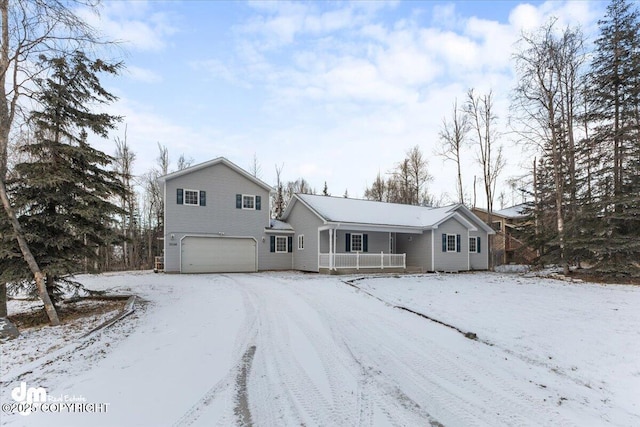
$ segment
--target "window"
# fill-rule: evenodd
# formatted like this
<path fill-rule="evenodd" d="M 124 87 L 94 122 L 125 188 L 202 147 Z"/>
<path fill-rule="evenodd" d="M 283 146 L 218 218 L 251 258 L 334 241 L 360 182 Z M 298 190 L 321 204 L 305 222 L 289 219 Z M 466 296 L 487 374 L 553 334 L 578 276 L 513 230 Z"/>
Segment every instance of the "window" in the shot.
<path fill-rule="evenodd" d="M 363 236 L 362 234 L 352 233 L 351 236 L 351 252 L 362 252 L 363 250 Z"/>
<path fill-rule="evenodd" d="M 303 250 L 304 248 L 304 235 L 298 235 L 298 250 Z"/>
<path fill-rule="evenodd" d="M 184 203 L 185 205 L 198 206 L 199 204 L 199 191 L 195 190 L 191 190 L 185 189 L 184 192 Z"/>
<path fill-rule="evenodd" d="M 452 234 L 447 234 L 446 237 L 446 251 L 449 252 L 455 252 L 457 251 L 456 240 L 456 235 Z"/>
<path fill-rule="evenodd" d="M 469 252 L 472 253 L 476 253 L 477 251 L 477 247 L 476 245 L 477 241 L 476 237 L 470 237 L 469 240 Z"/>
<path fill-rule="evenodd" d="M 199 206 L 206 206 L 206 191 L 200 190 L 193 190 L 178 188 L 176 192 L 176 202 L 178 205 Z"/>
<path fill-rule="evenodd" d="M 276 236 L 275 239 L 275 252 L 278 253 L 284 253 L 288 252 L 287 249 L 287 237 L 285 236 Z"/>
<path fill-rule="evenodd" d="M 256 210 L 255 209 L 255 197 L 257 196 L 249 195 L 243 195 L 242 198 L 242 209 Z"/>
<path fill-rule="evenodd" d="M 502 229 L 502 221 L 493 221 L 492 224 L 492 228 L 496 231 L 501 231 Z"/>

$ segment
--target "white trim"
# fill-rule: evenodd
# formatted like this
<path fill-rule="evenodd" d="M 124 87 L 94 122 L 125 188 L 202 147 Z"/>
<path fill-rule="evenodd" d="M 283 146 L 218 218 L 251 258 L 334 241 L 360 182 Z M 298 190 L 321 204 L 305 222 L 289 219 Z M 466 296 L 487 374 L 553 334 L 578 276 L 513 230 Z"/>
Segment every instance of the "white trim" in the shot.
<path fill-rule="evenodd" d="M 467 232 L 467 256 L 468 266 L 467 270 L 469 271 L 471 270 L 470 265 L 471 254 L 470 249 L 470 234 L 468 229 Z"/>
<path fill-rule="evenodd" d="M 288 253 L 288 237 L 286 236 L 274 236 L 275 238 L 275 253 Z M 278 240 L 280 239 L 284 239 L 285 243 L 285 249 L 284 251 L 278 250 Z"/>
<path fill-rule="evenodd" d="M 468 236 L 469 246 L 469 253 L 478 253 L 477 250 L 477 236 Z M 472 252 L 471 247 L 471 243 L 472 239 L 474 242 L 474 249 Z"/>
<path fill-rule="evenodd" d="M 241 208 L 244 210 L 256 210 L 256 195 L 244 194 L 242 194 L 241 197 Z M 245 197 L 254 199 L 253 200 L 253 207 L 245 207 Z"/>
<path fill-rule="evenodd" d="M 435 249 L 434 240 L 435 230 L 431 230 L 431 271 L 436 271 L 435 266 Z"/>
<path fill-rule="evenodd" d="M 187 188 L 183 189 L 183 205 L 186 206 L 199 206 L 200 204 L 200 192 L 199 190 L 191 189 L 185 189 Z M 187 203 L 187 199 L 186 195 L 187 191 L 196 193 L 196 200 L 197 200 L 195 204 L 191 203 Z"/>
<path fill-rule="evenodd" d="M 350 252 L 363 252 L 364 250 L 364 234 L 362 233 L 350 233 Z M 360 250 L 354 250 L 354 244 L 353 246 L 354 240 L 354 236 L 360 236 Z"/>
<path fill-rule="evenodd" d="M 442 233 L 446 235 L 446 251 L 447 253 L 458 252 L 457 243 L 457 234 L 454 234 Z M 453 236 L 454 240 L 453 250 L 450 250 L 449 247 L 449 237 L 452 236 Z"/>
<path fill-rule="evenodd" d="M 160 180 L 165 182 L 172 179 L 221 163 L 258 185 L 270 193 L 275 193 L 275 189 L 238 166 L 224 157 L 220 157 L 215 159 L 204 162 L 160 177 Z"/>
<path fill-rule="evenodd" d="M 304 234 L 299 234 L 297 237 L 297 243 L 298 241 L 297 249 L 300 250 L 304 250 Z"/>

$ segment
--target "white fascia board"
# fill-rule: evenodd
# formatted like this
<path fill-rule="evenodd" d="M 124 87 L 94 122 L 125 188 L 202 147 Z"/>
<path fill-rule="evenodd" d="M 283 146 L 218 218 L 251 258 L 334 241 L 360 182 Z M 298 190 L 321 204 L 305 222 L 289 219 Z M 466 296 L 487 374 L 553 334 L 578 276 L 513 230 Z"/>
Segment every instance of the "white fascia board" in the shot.
<path fill-rule="evenodd" d="M 163 182 L 209 167 L 221 163 L 263 188 L 271 194 L 275 193 L 275 189 L 261 180 L 255 177 L 243 169 L 227 159 L 223 157 L 220 157 L 186 168 L 182 170 L 170 173 L 159 178 Z"/>
<path fill-rule="evenodd" d="M 423 234 L 423 228 L 421 227 L 400 226 L 369 224 L 336 222 L 326 222 L 326 224 L 318 228 L 321 231 L 331 229 L 338 229 L 352 231 L 388 232 L 411 234 Z"/>
<path fill-rule="evenodd" d="M 467 220 L 461 215 L 456 212 L 454 212 L 436 223 L 432 227 L 433 229 L 437 229 L 439 225 L 443 223 L 452 218 L 456 219 L 459 222 L 470 230 L 473 231 L 477 231 L 477 227 L 474 224 Z"/>
<path fill-rule="evenodd" d="M 279 229 L 265 228 L 264 232 L 266 233 L 264 234 L 295 234 L 295 231 L 293 230 Z"/>

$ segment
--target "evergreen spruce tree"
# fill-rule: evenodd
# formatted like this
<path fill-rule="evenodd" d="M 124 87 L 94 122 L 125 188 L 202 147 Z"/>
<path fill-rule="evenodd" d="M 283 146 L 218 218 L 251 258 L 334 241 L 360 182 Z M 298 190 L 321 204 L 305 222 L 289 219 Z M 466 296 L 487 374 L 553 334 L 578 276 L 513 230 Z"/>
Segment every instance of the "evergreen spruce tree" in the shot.
<path fill-rule="evenodd" d="M 100 73 L 117 74 L 121 64 L 109 64 L 99 60 L 90 60 L 83 52 L 75 52 L 71 57 L 41 58 L 42 65 L 50 71 L 49 76 L 36 81 L 39 88 L 36 100 L 40 107 L 31 113 L 30 120 L 34 133 L 33 141 L 21 147 L 28 160 L 15 166 L 15 176 L 9 182 L 9 189 L 29 244 L 46 276 L 47 291 L 54 301 L 59 300 L 58 290 L 61 284 L 69 281 L 67 276 L 82 270 L 84 263 L 96 259 L 96 249 L 118 239 L 112 223 L 121 210 L 111 201 L 125 192 L 115 172 L 109 168 L 114 159 L 87 143 L 88 130 L 104 138 L 120 118 L 104 113 L 96 113 L 91 109 L 111 102 L 117 99 L 102 87 L 98 77 Z M 15 243 L 2 232 L 0 267 L 0 280 L 30 286 L 32 276 Z"/>
<path fill-rule="evenodd" d="M 593 228 L 587 249 L 594 253 L 598 270 L 609 273 L 626 272 L 640 259 L 640 215 L 638 189 L 638 137 L 640 124 L 638 111 L 640 68 L 640 24 L 638 11 L 632 2 L 625 0 L 612 0 L 603 19 L 599 21 L 600 36 L 596 41 L 590 76 L 590 89 L 588 93 L 590 104 L 589 115 L 594 128 L 593 140 L 599 147 L 596 153 L 603 153 L 600 166 L 593 174 L 598 195 L 590 205 L 588 222 Z M 635 264 L 636 271 L 640 271 L 640 267 Z"/>

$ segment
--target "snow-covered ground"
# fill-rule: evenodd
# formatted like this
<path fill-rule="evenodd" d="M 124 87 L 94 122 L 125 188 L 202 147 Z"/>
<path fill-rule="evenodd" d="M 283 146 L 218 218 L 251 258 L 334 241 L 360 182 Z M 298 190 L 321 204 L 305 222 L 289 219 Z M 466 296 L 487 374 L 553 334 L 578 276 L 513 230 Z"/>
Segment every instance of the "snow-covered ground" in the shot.
<path fill-rule="evenodd" d="M 83 338 L 75 335 L 59 346 L 60 335 L 25 330 L 18 342 L 2 345 L 2 404 L 12 403 L 11 390 L 25 382 L 27 387 L 44 387 L 50 402 L 28 416 L 2 413 L 2 425 L 56 426 L 275 425 L 431 425 L 458 426 L 483 425 L 640 425 L 640 287 L 576 284 L 545 279 L 487 273 L 369 278 L 353 282 L 361 290 L 343 283 L 344 277 L 283 273 L 208 275 L 157 275 L 149 272 L 80 277 L 87 288 L 135 293 L 147 301 L 143 308 L 114 326 Z M 403 306 L 479 336 L 475 341 L 450 328 L 393 306 Z M 54 352 L 31 361 L 24 355 L 42 348 L 56 348 Z"/>

